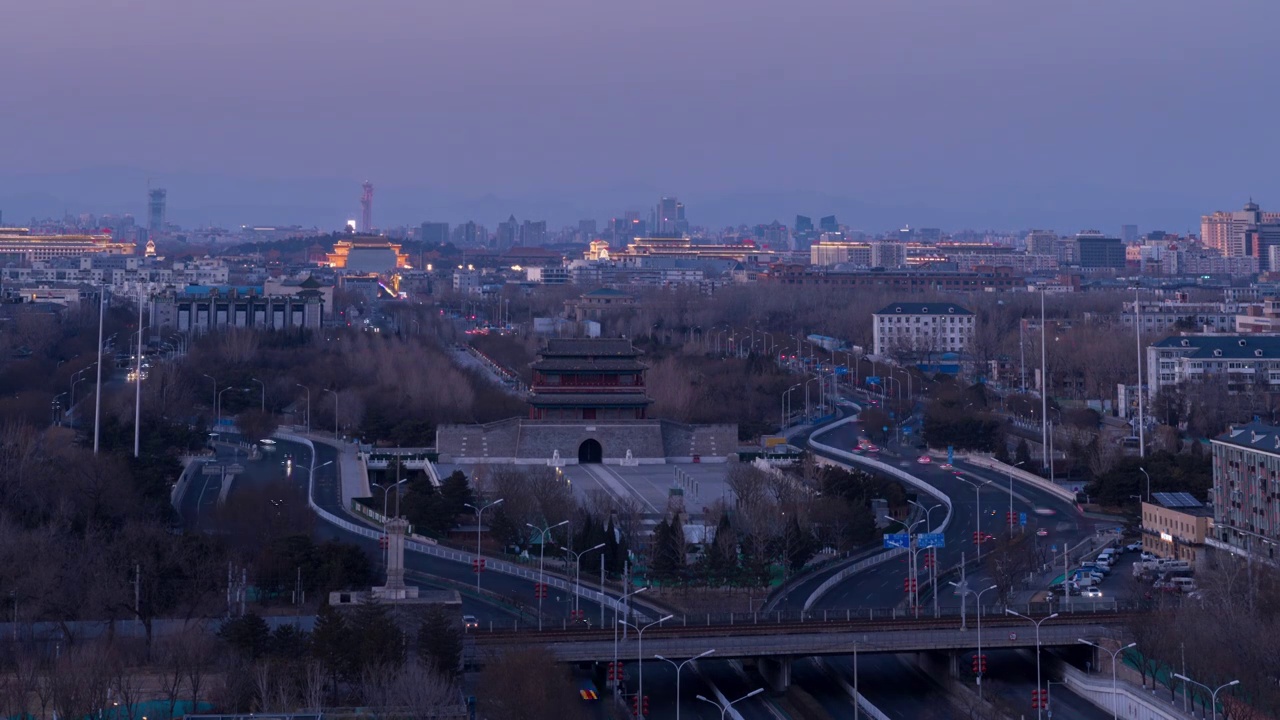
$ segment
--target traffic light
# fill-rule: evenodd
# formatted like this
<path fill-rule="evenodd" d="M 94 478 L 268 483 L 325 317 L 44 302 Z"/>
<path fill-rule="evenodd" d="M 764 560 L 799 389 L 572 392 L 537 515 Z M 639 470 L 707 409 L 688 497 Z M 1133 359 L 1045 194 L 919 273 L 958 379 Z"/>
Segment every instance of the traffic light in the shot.
<path fill-rule="evenodd" d="M 929 568 L 933 567 L 934 563 L 934 557 L 933 552 L 929 552 L 924 555 L 923 563 L 924 567 Z"/>
<path fill-rule="evenodd" d="M 547 585 L 544 583 L 535 583 L 534 593 L 536 598 L 541 599 L 546 599 L 548 596 Z"/>
<path fill-rule="evenodd" d="M 975 545 L 981 543 L 981 533 L 975 531 L 973 534 L 973 541 Z"/>
<path fill-rule="evenodd" d="M 484 571 L 486 568 L 486 561 L 483 557 L 478 559 L 473 559 L 471 565 L 472 563 L 473 572 L 479 573 Z"/>
<path fill-rule="evenodd" d="M 622 662 L 612 662 L 608 663 L 606 675 L 607 679 L 611 681 L 619 681 L 623 679 L 622 666 Z"/>
<path fill-rule="evenodd" d="M 917 580 L 914 578 L 905 578 L 904 581 L 904 592 L 910 593 L 914 593 L 917 589 Z"/>
<path fill-rule="evenodd" d="M 1047 692 L 1037 689 L 1032 691 L 1032 709 L 1043 709 L 1047 707 Z"/>
<path fill-rule="evenodd" d="M 648 696 L 644 696 L 641 701 L 641 715 L 647 717 L 649 714 L 649 700 Z"/>
<path fill-rule="evenodd" d="M 381 535 L 379 538 L 379 546 L 381 550 L 386 550 L 389 546 L 389 539 L 387 535 Z"/>
<path fill-rule="evenodd" d="M 633 698 L 632 706 L 633 716 L 638 717 L 640 716 L 640 708 L 641 710 L 640 699 L 638 695 Z"/>
<path fill-rule="evenodd" d="M 984 654 L 981 655 L 975 654 L 972 659 L 972 670 L 975 675 L 985 674 L 986 670 L 986 660 L 987 656 Z"/>
<path fill-rule="evenodd" d="M 1007 521 L 1009 526 L 1015 526 L 1015 514 L 1011 511 L 1007 511 L 1006 516 L 1007 514 Z"/>

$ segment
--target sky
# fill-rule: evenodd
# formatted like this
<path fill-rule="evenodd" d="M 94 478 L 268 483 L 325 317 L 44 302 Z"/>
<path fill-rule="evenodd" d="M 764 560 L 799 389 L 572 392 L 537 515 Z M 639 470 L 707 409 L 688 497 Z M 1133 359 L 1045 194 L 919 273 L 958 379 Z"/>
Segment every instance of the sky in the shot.
<path fill-rule="evenodd" d="M 1173 231 L 1197 230 L 1200 213 L 1239 207 L 1251 196 L 1266 208 L 1280 208 L 1280 95 L 1273 86 L 1280 61 L 1280 3 L 1273 0 L 644 0 L 43 0 L 0 3 L 0 158 L 0 208 L 6 221 L 61 211 L 143 211 L 147 183 L 169 189 L 171 219 L 182 224 L 338 223 L 358 213 L 359 182 L 375 183 L 378 225 L 474 219 L 492 228 L 510 212 L 559 224 L 649 207 L 663 194 L 680 196 L 693 223 L 713 226 L 836 213 L 844 223 L 871 231 L 913 226 L 1118 230 L 1120 222 Z"/>

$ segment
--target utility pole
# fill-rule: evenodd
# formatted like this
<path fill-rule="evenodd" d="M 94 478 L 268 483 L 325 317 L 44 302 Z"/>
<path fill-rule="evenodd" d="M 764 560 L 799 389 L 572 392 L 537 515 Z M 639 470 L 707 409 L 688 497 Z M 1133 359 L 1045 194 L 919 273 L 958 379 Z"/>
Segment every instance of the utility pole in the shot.
<path fill-rule="evenodd" d="M 1139 296 L 1139 289 L 1135 287 L 1135 325 L 1138 356 L 1138 431 L 1140 454 L 1140 458 L 1145 458 L 1145 426 L 1143 388 L 1142 378 L 1143 374 L 1143 351 L 1141 339 L 1141 314 Z"/>
<path fill-rule="evenodd" d="M 1047 467 L 1049 463 L 1048 452 L 1048 441 L 1047 400 L 1048 389 L 1046 331 L 1045 308 L 1045 294 L 1043 288 L 1040 293 L 1041 307 L 1041 358 L 1042 362 L 1041 373 L 1042 417 L 1042 454 L 1043 466 Z"/>
<path fill-rule="evenodd" d="M 137 353 L 135 365 L 135 418 L 134 457 L 138 458 L 140 454 L 140 423 L 142 370 L 143 342 L 143 291 L 140 284 L 138 296 L 138 326 Z"/>
<path fill-rule="evenodd" d="M 99 453 L 100 441 L 100 420 L 103 347 L 104 339 L 103 335 L 104 329 L 106 298 L 106 286 L 102 285 L 100 289 L 100 304 L 97 362 L 97 377 L 95 390 L 94 435 L 93 451 L 95 455 Z"/>

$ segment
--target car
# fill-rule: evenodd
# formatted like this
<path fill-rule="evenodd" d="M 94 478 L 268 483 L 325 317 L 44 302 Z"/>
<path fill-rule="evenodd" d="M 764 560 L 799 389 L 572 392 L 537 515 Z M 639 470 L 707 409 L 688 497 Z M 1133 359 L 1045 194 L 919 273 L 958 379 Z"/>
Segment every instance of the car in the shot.
<path fill-rule="evenodd" d="M 1154 554 L 1146 552 L 1142 552 L 1140 556 L 1140 560 L 1144 562 L 1156 560 L 1157 558 Z"/>
<path fill-rule="evenodd" d="M 478 629 L 479 625 L 478 620 L 474 615 L 463 615 L 462 620 L 465 629 Z"/>
<path fill-rule="evenodd" d="M 1041 528 L 1036 531 L 1036 535 L 1039 537 L 1047 537 L 1049 533 L 1047 529 Z"/>
<path fill-rule="evenodd" d="M 869 453 L 878 453 L 879 449 L 877 445 L 871 444 L 867 444 L 865 447 L 865 451 Z"/>
<path fill-rule="evenodd" d="M 1083 596 L 1087 598 L 1100 598 L 1104 596 L 1101 590 L 1096 588 L 1088 588 L 1083 591 Z"/>
<path fill-rule="evenodd" d="M 1143 547 L 1142 542 L 1134 542 L 1123 547 L 1126 552 L 1134 552 L 1141 551 Z"/>
<path fill-rule="evenodd" d="M 921 455 L 917 460 L 918 464 L 927 465 L 932 462 L 931 458 L 927 455 Z"/>

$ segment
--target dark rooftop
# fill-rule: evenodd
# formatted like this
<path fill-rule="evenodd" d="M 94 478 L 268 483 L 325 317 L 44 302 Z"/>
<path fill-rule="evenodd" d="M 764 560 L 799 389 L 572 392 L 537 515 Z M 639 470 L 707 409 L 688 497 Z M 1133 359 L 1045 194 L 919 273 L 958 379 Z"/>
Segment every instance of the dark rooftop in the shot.
<path fill-rule="evenodd" d="M 1233 445 L 1280 456 L 1280 427 L 1268 425 L 1257 422 L 1234 427 L 1215 438 L 1213 442 Z"/>
<path fill-rule="evenodd" d="M 879 315 L 893 315 L 897 314 L 906 315 L 972 315 L 972 312 L 956 304 L 943 302 L 935 303 L 901 302 L 888 305 L 875 313 Z"/>
<path fill-rule="evenodd" d="M 551 339 L 540 353 L 543 358 L 560 357 L 626 358 L 639 356 L 641 352 L 633 347 L 632 343 L 626 339 L 603 338 L 595 339 Z"/>
<path fill-rule="evenodd" d="M 1162 349 L 1183 349 L 1182 356 L 1193 358 L 1233 358 L 1237 359 L 1262 357 L 1271 358 L 1280 358 L 1280 335 L 1271 335 L 1251 334 L 1247 335 L 1195 335 L 1173 336 L 1156 343 L 1151 347 Z"/>
<path fill-rule="evenodd" d="M 642 393 L 638 392 L 626 393 L 535 393 L 529 397 L 528 403 L 536 407 L 556 406 L 589 407 L 635 407 L 651 404 L 652 400 Z"/>

